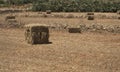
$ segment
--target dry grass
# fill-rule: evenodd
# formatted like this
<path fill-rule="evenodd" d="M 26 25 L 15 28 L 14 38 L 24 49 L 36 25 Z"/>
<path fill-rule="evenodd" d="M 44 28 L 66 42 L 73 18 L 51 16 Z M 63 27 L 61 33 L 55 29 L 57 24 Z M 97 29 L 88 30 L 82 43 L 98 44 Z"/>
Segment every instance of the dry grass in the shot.
<path fill-rule="evenodd" d="M 35 45 L 31 45 L 27 44 L 24 40 L 24 32 L 23 30 L 15 29 L 0 29 L 0 71 L 3 72 L 57 72 L 55 71 L 60 72 L 119 72 L 120 70 L 120 34 L 105 34 L 93 33 L 73 34 L 58 32 L 50 32 L 50 41 L 53 43 L 51 44 Z"/>
<path fill-rule="evenodd" d="M 23 29 L 14 29 L 0 28 L 0 72 L 120 72 L 120 34 L 104 33 L 87 33 L 87 32 L 80 34 L 71 34 L 67 32 L 57 31 L 58 32 L 52 31 L 50 31 L 50 40 L 53 44 L 31 45 L 30 45 L 25 42 L 24 31 Z M 80 17 L 79 14 L 82 14 L 80 16 L 82 18 L 63 18 L 45 17 L 47 18 L 36 16 L 39 14 L 37 13 L 32 13 L 32 15 L 28 13 L 26 18 L 23 14 L 16 14 L 16 19 L 21 22 L 26 24 L 29 23 L 44 23 L 53 26 L 58 27 L 62 26 L 64 27 L 68 25 L 72 27 L 76 27 L 80 25 L 80 24 L 87 25 L 99 24 L 102 25 L 118 25 L 120 24 L 120 20 L 116 19 L 110 19 L 110 18 L 115 16 L 115 14 L 107 13 L 108 14 L 100 13 L 95 13 L 95 15 L 104 15 L 107 17 L 111 17 L 108 19 L 96 19 L 92 21 L 86 20 L 84 14 L 86 13 L 75 13 L 74 12 L 74 16 Z M 4 16 L 6 15 L 1 15 L 0 18 L 0 26 L 2 22 L 3 25 L 4 23 Z M 73 13 L 51 13 L 54 14 L 61 14 L 59 15 L 73 14 Z"/>

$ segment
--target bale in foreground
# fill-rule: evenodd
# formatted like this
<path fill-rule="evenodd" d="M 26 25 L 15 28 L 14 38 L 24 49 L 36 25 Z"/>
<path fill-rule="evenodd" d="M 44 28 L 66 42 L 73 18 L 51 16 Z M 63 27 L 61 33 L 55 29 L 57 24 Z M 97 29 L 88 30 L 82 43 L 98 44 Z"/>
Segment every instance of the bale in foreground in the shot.
<path fill-rule="evenodd" d="M 49 43 L 49 30 L 47 25 L 43 24 L 28 24 L 30 25 L 25 25 L 25 41 L 26 39 L 27 43 L 32 44 L 44 44 L 47 43 L 45 44 Z"/>

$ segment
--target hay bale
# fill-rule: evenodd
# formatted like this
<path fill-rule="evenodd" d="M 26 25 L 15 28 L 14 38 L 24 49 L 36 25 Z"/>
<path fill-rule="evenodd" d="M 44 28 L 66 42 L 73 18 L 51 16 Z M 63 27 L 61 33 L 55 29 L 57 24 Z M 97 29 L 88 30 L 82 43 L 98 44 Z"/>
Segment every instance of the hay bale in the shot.
<path fill-rule="evenodd" d="M 93 15 L 89 15 L 88 18 L 88 20 L 94 20 L 94 16 Z"/>
<path fill-rule="evenodd" d="M 94 15 L 94 12 L 88 12 L 87 15 Z"/>
<path fill-rule="evenodd" d="M 6 21 L 10 19 L 15 19 L 15 16 L 13 16 L 9 15 L 11 16 L 6 16 L 5 18 L 5 22 Z"/>
<path fill-rule="evenodd" d="M 46 10 L 46 14 L 51 14 L 52 11 L 50 10 Z"/>
<path fill-rule="evenodd" d="M 69 33 L 81 33 L 81 29 L 79 28 L 68 28 Z"/>
<path fill-rule="evenodd" d="M 30 25 L 26 25 L 25 28 L 26 28 L 25 33 L 25 37 L 26 41 L 30 44 L 39 44 L 48 43 L 49 41 L 49 30 L 47 25 L 41 24 L 28 24 Z"/>

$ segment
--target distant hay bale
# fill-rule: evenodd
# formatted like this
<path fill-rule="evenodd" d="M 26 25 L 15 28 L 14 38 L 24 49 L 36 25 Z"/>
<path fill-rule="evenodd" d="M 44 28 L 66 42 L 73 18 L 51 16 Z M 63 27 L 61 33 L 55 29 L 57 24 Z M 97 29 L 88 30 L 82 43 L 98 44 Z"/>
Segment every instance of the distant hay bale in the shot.
<path fill-rule="evenodd" d="M 15 19 L 15 16 L 6 16 L 5 18 L 5 22 L 6 21 L 10 19 Z"/>
<path fill-rule="evenodd" d="M 87 15 L 94 15 L 94 12 L 88 12 Z"/>
<path fill-rule="evenodd" d="M 88 20 L 94 20 L 94 13 L 92 12 L 88 12 L 87 14 Z"/>
<path fill-rule="evenodd" d="M 51 14 L 52 11 L 50 10 L 46 10 L 46 14 Z"/>
<path fill-rule="evenodd" d="M 90 15 L 88 16 L 88 20 L 94 20 L 94 16 Z"/>
<path fill-rule="evenodd" d="M 79 28 L 68 28 L 69 33 L 81 33 L 81 29 Z"/>
<path fill-rule="evenodd" d="M 30 44 L 39 44 L 48 43 L 49 41 L 49 30 L 47 25 L 41 24 L 28 24 L 30 25 L 26 25 L 25 28 L 26 28 L 25 33 L 25 37 L 26 41 Z"/>

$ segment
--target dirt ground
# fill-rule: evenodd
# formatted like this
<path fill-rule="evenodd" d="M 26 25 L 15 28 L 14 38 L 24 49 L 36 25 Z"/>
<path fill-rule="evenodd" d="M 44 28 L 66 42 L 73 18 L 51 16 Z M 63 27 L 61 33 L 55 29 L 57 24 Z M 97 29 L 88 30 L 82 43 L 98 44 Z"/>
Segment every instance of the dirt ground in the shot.
<path fill-rule="evenodd" d="M 50 42 L 53 42 L 50 44 L 34 45 L 30 45 L 25 42 L 24 37 L 24 30 L 22 29 L 6 29 L 0 28 L 0 72 L 120 72 L 120 34 L 102 33 L 103 34 L 97 33 L 89 33 L 75 34 L 71 34 L 64 32 L 50 32 Z"/>
<path fill-rule="evenodd" d="M 108 33 L 85 32 L 80 34 L 71 34 L 67 32 L 58 31 L 50 31 L 50 40 L 51 44 L 45 44 L 29 45 L 25 40 L 24 33 L 24 29 L 10 28 L 1 28 L 0 26 L 0 72 L 120 72 L 120 34 Z M 53 24 L 56 25 L 61 24 L 65 25 L 67 24 L 71 26 L 76 26 L 80 24 L 94 24 L 113 25 L 118 25 L 120 24 L 120 20 L 116 19 L 96 19 L 92 21 L 88 21 L 87 19 L 77 18 L 52 18 L 34 17 L 36 16 L 31 17 L 17 16 L 17 20 L 25 24 L 32 23 L 43 23 L 51 25 Z M 0 15 L 0 23 L 4 22 L 5 15 Z M 113 16 L 114 18 L 115 14 L 112 14 L 108 13 L 107 16 L 111 15 L 111 17 Z"/>

